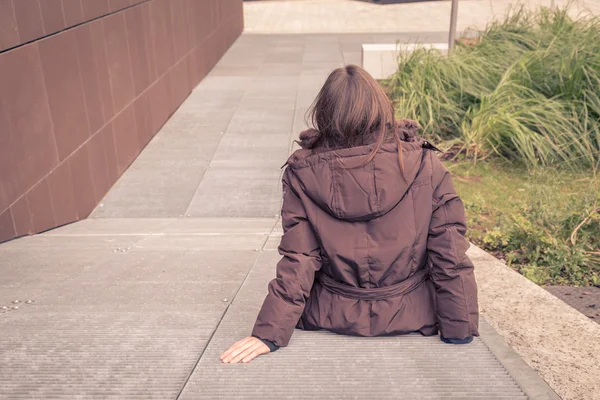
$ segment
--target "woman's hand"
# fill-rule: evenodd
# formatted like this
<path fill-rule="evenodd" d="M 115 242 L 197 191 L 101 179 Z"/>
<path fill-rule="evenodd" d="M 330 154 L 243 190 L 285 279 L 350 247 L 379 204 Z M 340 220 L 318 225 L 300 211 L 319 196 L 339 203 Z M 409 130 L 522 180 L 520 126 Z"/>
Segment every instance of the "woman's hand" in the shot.
<path fill-rule="evenodd" d="M 249 362 L 256 357 L 260 355 L 270 353 L 270 348 L 259 339 L 253 336 L 249 336 L 235 343 L 219 357 L 223 363 L 236 363 L 240 362 L 245 363 Z"/>

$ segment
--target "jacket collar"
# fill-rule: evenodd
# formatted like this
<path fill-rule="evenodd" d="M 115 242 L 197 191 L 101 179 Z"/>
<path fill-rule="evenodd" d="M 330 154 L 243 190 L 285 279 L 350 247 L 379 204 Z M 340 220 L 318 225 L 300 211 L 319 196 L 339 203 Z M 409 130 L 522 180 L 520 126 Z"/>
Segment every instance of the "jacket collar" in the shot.
<path fill-rule="evenodd" d="M 301 148 L 292 154 L 282 168 L 288 165 L 297 164 L 301 161 L 314 156 L 320 155 L 319 159 L 324 157 L 329 158 L 323 153 L 329 153 L 333 154 L 337 157 L 352 156 L 356 155 L 369 154 L 377 138 L 373 136 L 366 145 L 349 148 L 335 149 L 323 148 L 319 146 L 320 131 L 311 128 L 301 132 L 297 141 Z M 418 136 L 420 125 L 416 121 L 408 119 L 396 120 L 396 128 L 399 138 L 408 145 L 402 147 L 405 150 L 413 150 L 421 148 L 424 140 Z M 383 151 L 396 151 L 397 146 L 392 135 L 386 139 L 381 149 Z"/>
<path fill-rule="evenodd" d="M 400 139 L 407 142 L 416 141 L 418 136 L 418 131 L 420 127 L 417 121 L 407 119 L 396 120 L 396 130 Z M 297 142 L 301 147 L 302 149 L 306 149 L 318 151 L 320 150 L 319 145 L 320 132 L 315 129 L 311 128 L 300 132 L 299 139 Z M 366 141 L 367 145 L 372 144 L 376 141 L 377 137 L 373 136 Z M 335 149 L 322 149 L 325 151 Z M 386 141 L 393 141 L 393 138 L 389 138 L 391 139 Z"/>

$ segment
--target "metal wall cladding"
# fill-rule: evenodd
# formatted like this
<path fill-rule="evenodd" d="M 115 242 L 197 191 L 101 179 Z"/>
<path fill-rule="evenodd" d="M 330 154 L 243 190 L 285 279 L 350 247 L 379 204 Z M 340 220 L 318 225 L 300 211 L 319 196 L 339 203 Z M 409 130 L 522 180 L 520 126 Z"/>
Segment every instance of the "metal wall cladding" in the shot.
<path fill-rule="evenodd" d="M 0 145 L 0 242 L 20 236 L 39 232 L 87 217 L 110 188 L 193 89 L 211 69 L 243 30 L 242 0 L 0 0 Z"/>

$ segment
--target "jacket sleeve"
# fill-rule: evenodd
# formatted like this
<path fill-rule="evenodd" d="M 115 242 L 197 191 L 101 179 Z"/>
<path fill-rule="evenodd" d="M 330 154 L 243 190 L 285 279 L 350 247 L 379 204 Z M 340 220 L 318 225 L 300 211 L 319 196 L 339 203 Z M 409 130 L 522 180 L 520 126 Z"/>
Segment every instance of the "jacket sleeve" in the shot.
<path fill-rule="evenodd" d="M 434 153 L 429 151 L 432 163 L 433 211 L 427 240 L 428 260 L 431 271 L 431 275 L 436 291 L 436 297 L 437 319 L 442 336 L 446 338 L 459 339 L 465 339 L 471 336 L 478 336 L 478 309 L 477 288 L 472 263 L 466 254 L 470 243 L 465 239 L 466 229 L 466 222 L 464 205 L 456 193 L 449 172 Z"/>
<path fill-rule="evenodd" d="M 289 167 L 284 174 L 283 181 L 283 190 L 282 223 L 284 232 L 279 248 L 282 258 L 278 264 L 276 278 L 269 283 L 268 293 L 257 318 L 252 335 L 264 340 L 268 340 L 279 346 L 287 346 L 294 329 L 303 312 L 306 300 L 310 293 L 314 280 L 315 274 L 321 267 L 320 247 L 312 227 L 309 222 L 302 202 L 290 183 L 290 172 Z"/>

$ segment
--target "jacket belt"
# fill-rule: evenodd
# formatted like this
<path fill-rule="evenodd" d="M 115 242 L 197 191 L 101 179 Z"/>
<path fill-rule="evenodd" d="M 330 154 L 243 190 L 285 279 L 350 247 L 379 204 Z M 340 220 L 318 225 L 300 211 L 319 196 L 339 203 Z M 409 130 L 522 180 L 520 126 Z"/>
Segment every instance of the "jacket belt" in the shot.
<path fill-rule="evenodd" d="M 429 276 L 429 272 L 427 268 L 420 268 L 412 275 L 405 280 L 394 285 L 376 288 L 364 288 L 356 287 L 341 283 L 336 281 L 324 273 L 317 273 L 317 279 L 322 286 L 330 292 L 349 298 L 361 300 L 381 300 L 401 295 L 407 294 L 422 284 Z"/>

